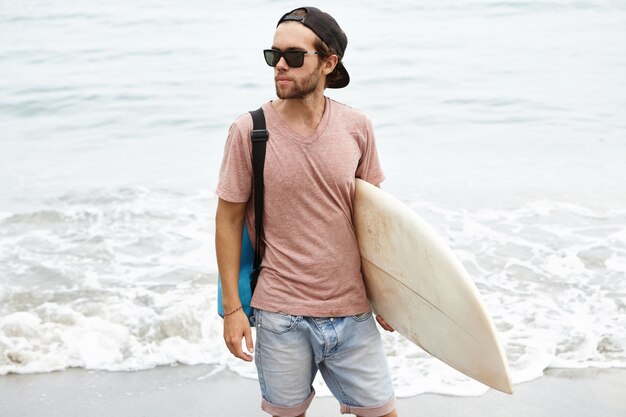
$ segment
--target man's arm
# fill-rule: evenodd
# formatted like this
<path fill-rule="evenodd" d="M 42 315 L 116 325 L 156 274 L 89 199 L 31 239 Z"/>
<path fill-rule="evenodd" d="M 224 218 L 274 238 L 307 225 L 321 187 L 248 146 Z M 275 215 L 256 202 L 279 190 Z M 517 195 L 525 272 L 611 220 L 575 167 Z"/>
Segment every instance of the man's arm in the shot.
<path fill-rule="evenodd" d="M 252 361 L 252 357 L 243 351 L 241 342 L 244 337 L 248 352 L 253 352 L 253 343 L 249 321 L 242 309 L 237 310 L 241 305 L 238 289 L 238 285 L 240 262 L 240 257 L 244 217 L 247 203 L 234 203 L 219 199 L 216 215 L 216 252 L 222 287 L 224 315 L 224 340 L 230 352 L 237 357 L 248 362 Z"/>

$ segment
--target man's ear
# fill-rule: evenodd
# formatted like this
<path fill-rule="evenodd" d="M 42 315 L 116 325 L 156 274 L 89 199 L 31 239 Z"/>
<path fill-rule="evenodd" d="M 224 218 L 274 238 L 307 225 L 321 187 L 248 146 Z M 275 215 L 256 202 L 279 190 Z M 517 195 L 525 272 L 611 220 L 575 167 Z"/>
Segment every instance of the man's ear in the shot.
<path fill-rule="evenodd" d="M 336 54 L 333 54 L 326 57 L 324 63 L 324 73 L 325 75 L 329 75 L 334 70 L 340 60 Z"/>

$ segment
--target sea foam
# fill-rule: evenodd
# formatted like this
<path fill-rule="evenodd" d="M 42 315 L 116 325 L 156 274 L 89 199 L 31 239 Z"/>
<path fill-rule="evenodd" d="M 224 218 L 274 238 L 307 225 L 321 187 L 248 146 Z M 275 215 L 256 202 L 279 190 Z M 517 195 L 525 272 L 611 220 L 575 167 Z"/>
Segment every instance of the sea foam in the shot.
<path fill-rule="evenodd" d="M 215 364 L 246 377 L 257 377 L 254 365 L 237 360 L 225 348 L 222 337 L 222 323 L 216 312 L 216 271 L 213 212 L 216 201 L 209 193 L 184 193 L 161 189 L 94 190 L 88 194 L 68 194 L 46 202 L 46 209 L 4 214 L 0 223 L 0 374 L 46 372 L 74 367 L 119 371 L 131 371 L 172 364 Z M 542 200 L 516 209 L 465 210 L 427 203 L 407 203 L 440 233 L 469 271 L 494 321 L 509 361 L 514 384 L 540 376 L 547 367 L 625 367 L 626 285 L 626 210 L 617 209 L 598 211 L 580 206 Z M 430 392 L 457 395 L 481 395 L 487 388 L 433 358 L 398 334 L 383 332 L 383 338 L 398 397 Z M 330 394 L 319 378 L 314 384 L 321 395 Z"/>

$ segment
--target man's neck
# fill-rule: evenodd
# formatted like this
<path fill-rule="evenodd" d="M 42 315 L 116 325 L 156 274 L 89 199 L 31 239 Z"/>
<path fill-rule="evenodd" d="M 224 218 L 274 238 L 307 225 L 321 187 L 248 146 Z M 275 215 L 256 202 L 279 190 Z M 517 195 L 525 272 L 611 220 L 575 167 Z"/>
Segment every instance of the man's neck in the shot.
<path fill-rule="evenodd" d="M 322 92 L 316 92 L 302 99 L 279 99 L 272 102 L 275 109 L 293 130 L 305 136 L 314 132 L 322 119 L 325 109 L 325 98 Z"/>

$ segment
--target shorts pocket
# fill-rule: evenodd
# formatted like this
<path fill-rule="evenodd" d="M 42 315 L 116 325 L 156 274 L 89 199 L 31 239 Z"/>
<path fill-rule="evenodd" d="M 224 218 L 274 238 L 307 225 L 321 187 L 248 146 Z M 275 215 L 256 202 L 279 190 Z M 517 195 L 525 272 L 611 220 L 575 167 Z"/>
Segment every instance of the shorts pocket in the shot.
<path fill-rule="evenodd" d="M 368 312 L 357 315 L 355 315 L 351 316 L 352 319 L 358 322 L 362 322 L 366 321 L 373 316 L 371 311 L 368 311 Z"/>
<path fill-rule="evenodd" d="M 278 312 L 271 312 L 260 310 L 255 310 L 256 326 L 259 329 L 265 330 L 278 335 L 284 334 L 295 328 L 298 322 L 298 317 L 287 314 Z"/>

